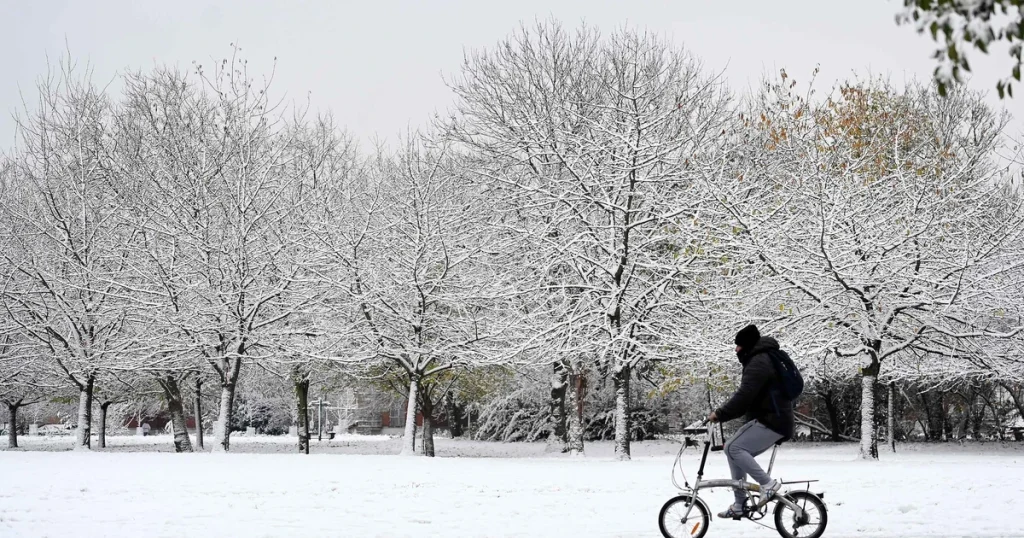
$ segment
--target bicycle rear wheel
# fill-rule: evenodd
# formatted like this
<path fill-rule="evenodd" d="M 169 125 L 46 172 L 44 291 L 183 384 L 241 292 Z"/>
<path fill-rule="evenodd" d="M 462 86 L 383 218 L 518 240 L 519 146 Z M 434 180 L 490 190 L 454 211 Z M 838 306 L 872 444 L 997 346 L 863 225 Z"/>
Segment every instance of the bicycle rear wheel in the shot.
<path fill-rule="evenodd" d="M 663 536 L 667 538 L 703 538 L 707 531 L 710 520 L 710 514 L 708 508 L 698 496 L 694 503 L 689 495 L 680 495 L 669 500 L 662 508 L 659 515 L 659 527 Z"/>
<path fill-rule="evenodd" d="M 798 518 L 796 513 L 792 508 L 781 502 L 777 502 L 774 515 L 776 529 L 783 538 L 819 538 L 824 532 L 828 521 L 827 510 L 823 501 L 816 495 L 807 491 L 796 491 L 788 493 L 786 497 L 803 510 L 802 517 Z"/>

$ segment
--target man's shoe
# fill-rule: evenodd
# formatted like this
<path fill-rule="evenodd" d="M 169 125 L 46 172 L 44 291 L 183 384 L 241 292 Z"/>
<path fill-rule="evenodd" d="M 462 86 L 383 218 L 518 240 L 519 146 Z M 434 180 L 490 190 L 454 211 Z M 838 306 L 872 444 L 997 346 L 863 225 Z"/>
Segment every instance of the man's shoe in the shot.
<path fill-rule="evenodd" d="M 744 514 L 743 507 L 740 505 L 733 504 L 725 511 L 718 513 L 718 517 L 722 519 L 730 519 L 739 520 Z"/>
<path fill-rule="evenodd" d="M 763 506 L 775 496 L 782 489 L 782 481 L 778 479 L 774 479 L 770 482 L 761 486 L 760 499 L 758 504 L 758 508 Z"/>

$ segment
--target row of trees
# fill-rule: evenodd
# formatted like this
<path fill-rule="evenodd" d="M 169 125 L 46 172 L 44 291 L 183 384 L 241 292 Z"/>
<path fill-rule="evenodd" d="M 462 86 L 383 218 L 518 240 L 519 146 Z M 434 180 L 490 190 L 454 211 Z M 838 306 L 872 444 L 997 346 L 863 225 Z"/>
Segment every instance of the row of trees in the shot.
<path fill-rule="evenodd" d="M 0 165 L 4 331 L 0 385 L 11 402 L 59 384 L 79 391 L 78 446 L 87 447 L 96 382 L 159 386 L 173 417 L 177 449 L 190 450 L 181 387 L 210 374 L 220 391 L 214 449 L 228 451 L 236 387 L 243 372 L 255 368 L 288 380 L 295 388 L 301 450 L 308 450 L 307 399 L 310 384 L 344 373 L 399 386 L 409 402 L 403 453 L 413 453 L 417 408 L 424 414 L 424 452 L 432 453 L 430 417 L 459 383 L 485 391 L 488 367 L 543 367 L 550 372 L 551 439 L 573 453 L 583 452 L 582 404 L 589 378 L 609 379 L 614 387 L 616 453 L 629 459 L 631 381 L 662 371 L 669 384 L 690 378 L 711 387 L 733 368 L 730 345 L 732 332 L 752 320 L 780 338 L 807 371 L 855 372 L 862 381 L 862 455 L 877 458 L 874 393 L 881 378 L 1021 379 L 1022 199 L 1003 156 L 1007 119 L 992 112 L 977 95 L 957 90 L 945 99 L 922 87 L 893 88 L 881 81 L 851 82 L 828 96 L 801 95 L 785 73 L 738 100 L 688 54 L 656 36 L 624 30 L 607 35 L 545 23 L 517 32 L 493 49 L 473 53 L 450 83 L 457 99 L 451 113 L 402 138 L 397 147 L 363 154 L 332 121 L 274 101 L 237 57 L 187 75 L 165 67 L 124 76 L 121 96 L 108 95 L 69 67 L 41 84 L 39 105 L 20 120 L 19 143 Z"/>

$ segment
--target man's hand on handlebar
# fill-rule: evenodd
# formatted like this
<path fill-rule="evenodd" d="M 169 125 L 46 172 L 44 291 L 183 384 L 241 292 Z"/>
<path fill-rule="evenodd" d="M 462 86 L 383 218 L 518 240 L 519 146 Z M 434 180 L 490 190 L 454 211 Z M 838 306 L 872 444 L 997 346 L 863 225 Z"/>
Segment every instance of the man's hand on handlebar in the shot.
<path fill-rule="evenodd" d="M 713 423 L 718 422 L 718 418 L 717 414 L 713 411 L 714 412 L 711 412 L 707 419 L 707 422 Z"/>

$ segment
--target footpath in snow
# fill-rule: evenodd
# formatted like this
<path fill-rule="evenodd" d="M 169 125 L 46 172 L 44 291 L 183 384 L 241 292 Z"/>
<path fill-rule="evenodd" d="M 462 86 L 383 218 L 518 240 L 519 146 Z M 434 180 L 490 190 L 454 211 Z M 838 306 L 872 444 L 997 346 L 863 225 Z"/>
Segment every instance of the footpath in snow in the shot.
<path fill-rule="evenodd" d="M 294 439 L 232 437 L 232 454 L 171 454 L 169 437 L 113 438 L 107 451 L 70 452 L 71 438 L 23 438 L 24 450 L 0 451 L 0 537 L 145 537 L 216 536 L 277 537 L 547 537 L 658 537 L 657 516 L 661 505 L 675 493 L 668 475 L 677 445 L 667 441 L 635 443 L 633 462 L 613 462 L 611 443 L 590 443 L 584 459 L 544 454 L 544 444 L 507 444 L 437 439 L 439 458 L 399 457 L 400 439 L 346 437 L 313 445 L 313 455 L 292 454 Z M 895 455 L 883 453 L 881 462 L 858 461 L 855 445 L 784 445 L 776 463 L 777 475 L 787 479 L 819 478 L 831 519 L 825 536 L 1024 536 L 1024 445 L 982 445 L 909 445 Z M 777 536 L 776 532 L 750 523 L 712 520 L 708 537 Z M 709 457 L 707 477 L 727 477 L 725 458 L 719 453 Z M 705 497 L 715 513 L 731 501 L 725 490 Z M 683 456 L 686 471 L 693 474 L 700 456 L 692 448 Z"/>

